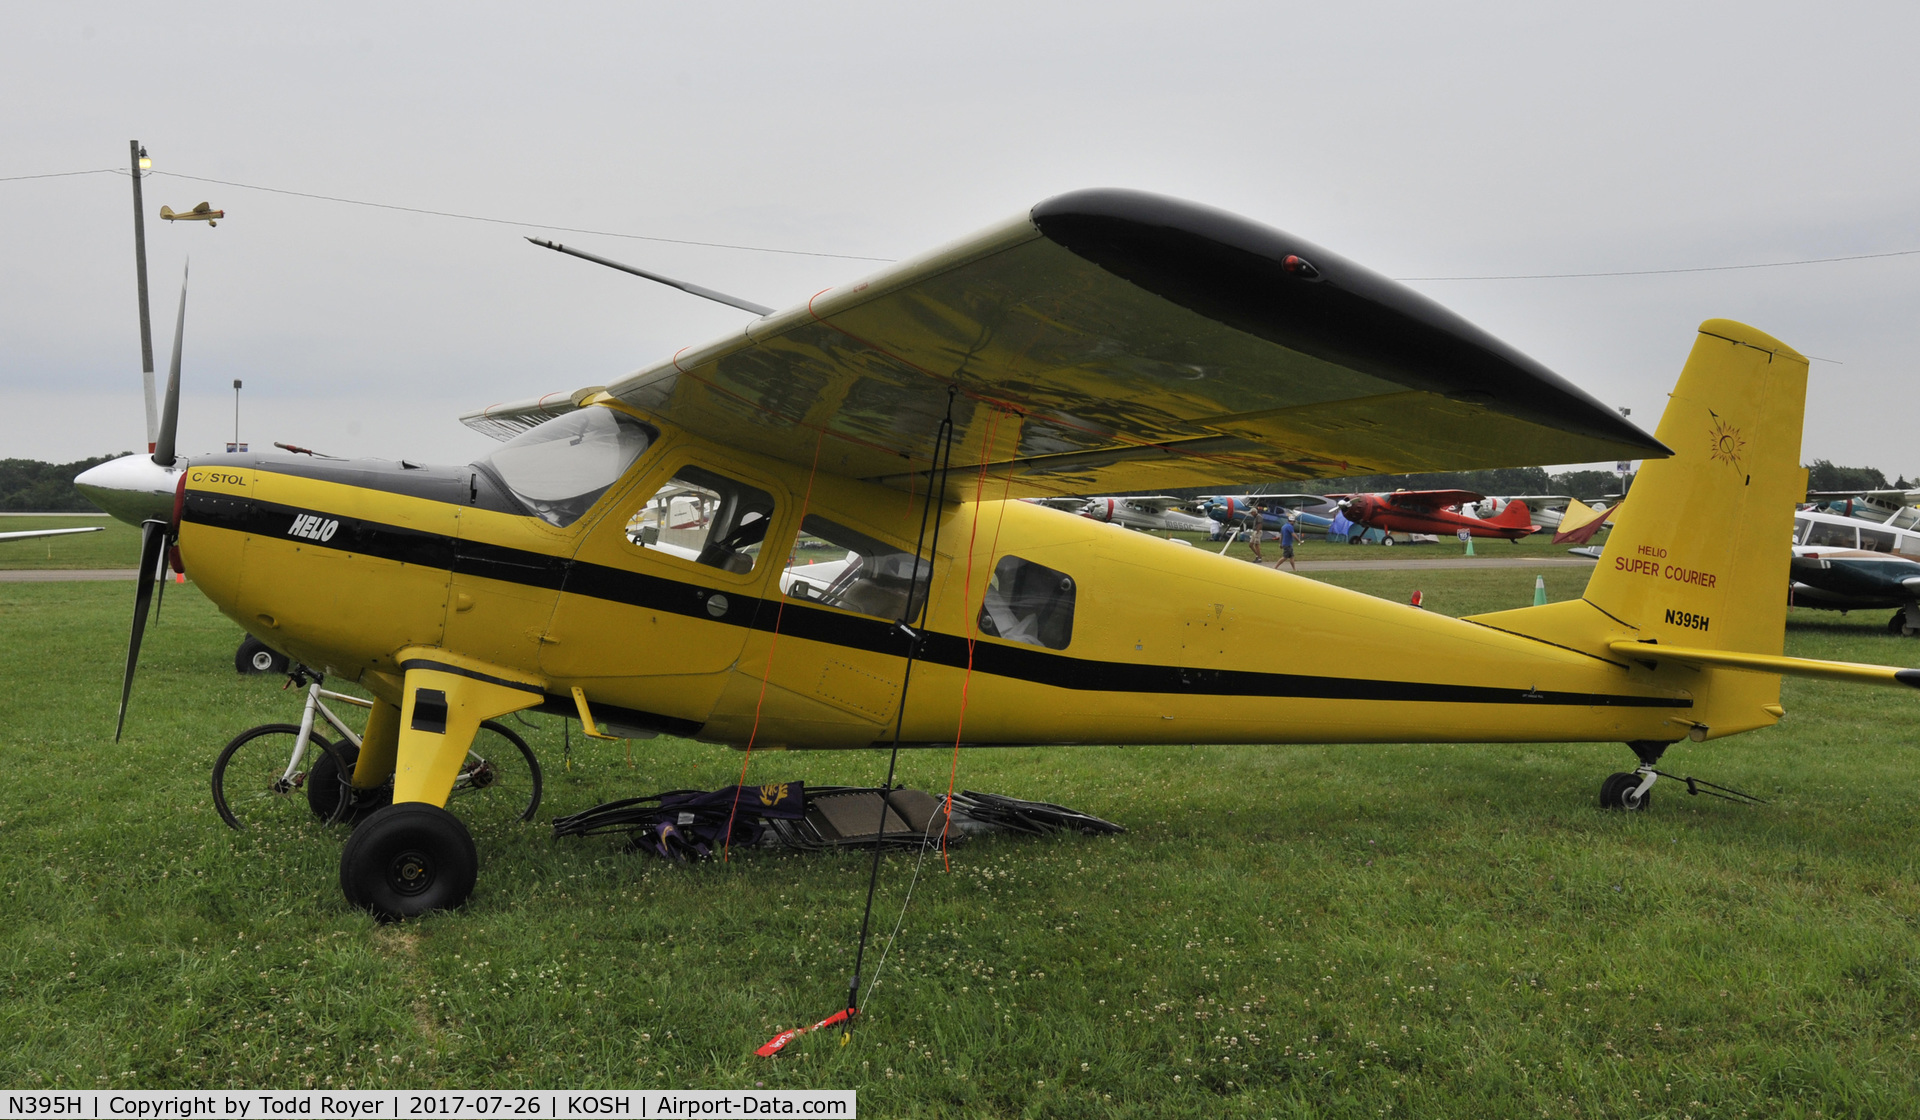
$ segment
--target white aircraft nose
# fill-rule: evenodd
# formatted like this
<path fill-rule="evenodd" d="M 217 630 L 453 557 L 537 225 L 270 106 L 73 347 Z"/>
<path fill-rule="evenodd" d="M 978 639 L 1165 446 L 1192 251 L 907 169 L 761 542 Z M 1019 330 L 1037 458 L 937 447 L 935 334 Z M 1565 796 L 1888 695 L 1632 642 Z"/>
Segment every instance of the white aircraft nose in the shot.
<path fill-rule="evenodd" d="M 187 467 L 187 459 L 179 458 L 171 468 L 158 466 L 148 454 L 133 454 L 105 462 L 83 472 L 74 479 L 75 487 L 98 507 L 115 518 L 134 525 L 150 519 L 166 520 L 171 517 L 176 483 L 180 472 Z"/>

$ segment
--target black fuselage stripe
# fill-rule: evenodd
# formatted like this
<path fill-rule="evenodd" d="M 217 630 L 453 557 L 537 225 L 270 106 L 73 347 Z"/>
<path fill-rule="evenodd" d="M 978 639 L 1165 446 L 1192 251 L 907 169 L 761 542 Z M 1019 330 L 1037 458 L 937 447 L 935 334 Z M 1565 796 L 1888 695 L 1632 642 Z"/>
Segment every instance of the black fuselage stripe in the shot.
<path fill-rule="evenodd" d="M 908 638 L 892 621 L 846 614 L 791 599 L 761 599 L 679 580 L 353 518 L 338 517 L 339 527 L 325 542 L 290 534 L 295 519 L 312 510 L 190 489 L 183 516 L 186 521 L 293 543 L 435 568 L 769 632 L 778 616 L 781 634 L 847 648 L 905 658 Z M 1688 698 L 1556 691 L 1199 668 L 1095 660 L 980 639 L 972 651 L 973 671 L 1075 691 L 1239 697 L 1563 706 L 1691 708 Z M 924 631 L 919 659 L 961 670 L 968 666 L 967 639 L 957 635 Z M 712 595 L 725 595 L 728 606 L 716 616 L 707 606 Z"/>

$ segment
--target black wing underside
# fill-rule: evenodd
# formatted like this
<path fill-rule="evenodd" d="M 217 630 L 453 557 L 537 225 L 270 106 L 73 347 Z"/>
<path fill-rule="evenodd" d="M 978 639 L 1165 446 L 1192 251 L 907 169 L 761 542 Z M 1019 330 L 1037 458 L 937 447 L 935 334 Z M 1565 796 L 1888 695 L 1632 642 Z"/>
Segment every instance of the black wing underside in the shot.
<path fill-rule="evenodd" d="M 1023 496 L 1173 488 L 1249 480 L 1297 479 L 1658 457 L 1668 450 L 1605 405 L 1432 301 L 1301 239 L 1210 208 L 1135 192 L 1097 189 L 1054 198 L 1010 222 L 753 324 L 732 336 L 607 386 L 619 400 L 705 437 L 804 464 L 877 483 L 924 491 L 942 419 L 951 411 L 955 426 L 949 497 L 968 496 L 983 465 L 995 492 Z"/>

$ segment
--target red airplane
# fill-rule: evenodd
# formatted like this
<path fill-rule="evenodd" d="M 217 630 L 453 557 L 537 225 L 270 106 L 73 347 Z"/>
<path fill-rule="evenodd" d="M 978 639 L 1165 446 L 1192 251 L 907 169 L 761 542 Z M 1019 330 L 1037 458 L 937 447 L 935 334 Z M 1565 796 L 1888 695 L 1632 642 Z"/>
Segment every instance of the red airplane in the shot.
<path fill-rule="evenodd" d="M 1459 511 L 1456 507 L 1484 500 L 1484 495 L 1464 490 L 1402 491 L 1388 493 L 1328 495 L 1344 501 L 1345 515 L 1351 522 L 1384 531 L 1389 544 L 1395 531 L 1456 536 L 1463 528 L 1473 536 L 1502 538 L 1513 541 L 1537 531 L 1525 502 L 1513 500 L 1492 519 L 1481 519 Z"/>

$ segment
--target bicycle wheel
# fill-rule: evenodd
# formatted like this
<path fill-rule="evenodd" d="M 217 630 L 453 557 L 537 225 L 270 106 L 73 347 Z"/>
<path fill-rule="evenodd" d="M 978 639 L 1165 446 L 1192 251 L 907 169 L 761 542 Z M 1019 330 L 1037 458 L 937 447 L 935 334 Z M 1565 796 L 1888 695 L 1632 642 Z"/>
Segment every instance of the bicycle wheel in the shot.
<path fill-rule="evenodd" d="M 296 724 L 270 724 L 252 728 L 238 735 L 224 748 L 213 766 L 211 785 L 215 807 L 225 822 L 237 831 L 253 828 L 288 828 L 317 819 L 326 824 L 338 819 L 350 803 L 342 791 L 309 790 L 308 777 L 323 759 L 334 776 L 349 773 L 340 763 L 332 744 L 318 734 L 310 734 L 307 750 L 293 774 L 286 774 L 300 730 Z"/>
<path fill-rule="evenodd" d="M 532 750 L 515 731 L 490 719 L 480 725 L 461 771 L 456 778 L 447 807 L 475 829 L 532 820 L 542 795 L 542 772 Z"/>

